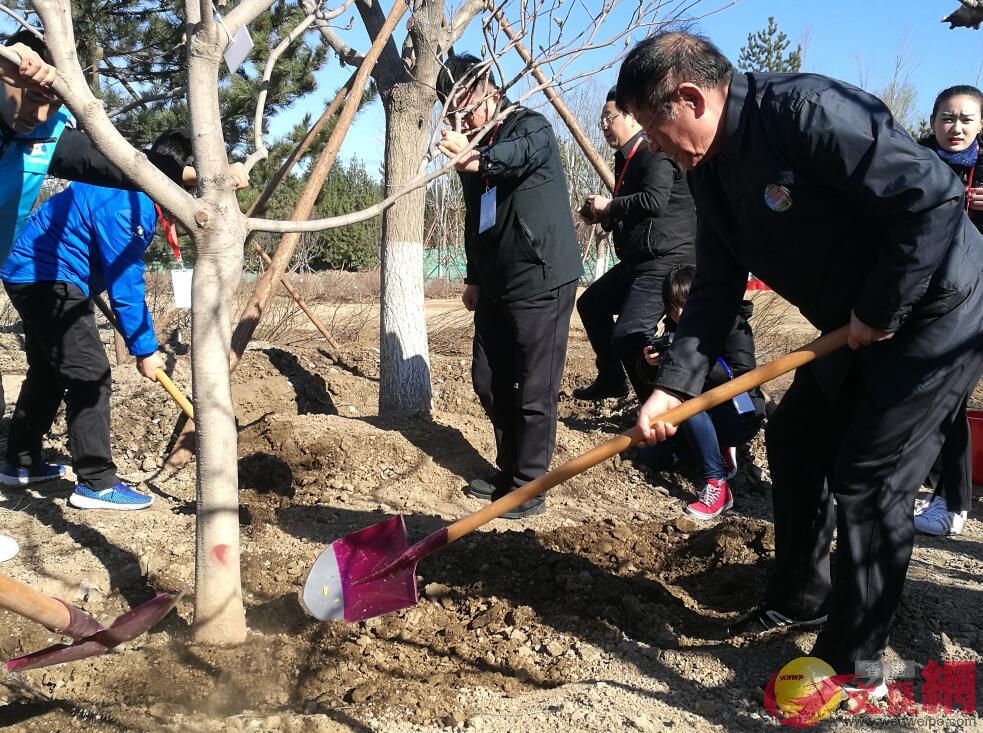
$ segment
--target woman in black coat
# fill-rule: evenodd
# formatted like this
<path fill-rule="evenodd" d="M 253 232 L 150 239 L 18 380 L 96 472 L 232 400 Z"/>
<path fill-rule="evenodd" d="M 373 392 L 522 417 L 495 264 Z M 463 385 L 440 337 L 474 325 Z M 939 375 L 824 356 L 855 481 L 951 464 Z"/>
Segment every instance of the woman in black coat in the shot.
<path fill-rule="evenodd" d="M 973 86 L 961 85 L 945 89 L 936 98 L 930 120 L 933 134 L 922 140 L 922 144 L 933 149 L 966 186 L 966 209 L 971 221 L 983 233 L 983 165 L 979 141 L 983 120 L 983 92 Z M 932 501 L 916 503 L 914 522 L 917 531 L 931 535 L 961 534 L 972 500 L 970 436 L 964 403 L 947 431 L 941 452 L 926 481 L 934 491 Z"/>

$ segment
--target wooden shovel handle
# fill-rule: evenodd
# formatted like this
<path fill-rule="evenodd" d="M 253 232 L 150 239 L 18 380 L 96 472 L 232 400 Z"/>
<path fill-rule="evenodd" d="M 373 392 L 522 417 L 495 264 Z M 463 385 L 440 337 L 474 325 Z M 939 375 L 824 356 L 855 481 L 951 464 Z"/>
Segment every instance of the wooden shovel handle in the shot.
<path fill-rule="evenodd" d="M 34 621 L 52 630 L 63 629 L 70 624 L 71 618 L 68 606 L 54 598 L 50 597 L 32 589 L 4 575 L 0 575 L 0 607 Z"/>
<path fill-rule="evenodd" d="M 808 344 L 687 401 L 660 416 L 660 421 L 676 425 L 699 413 L 724 403 L 738 395 L 836 350 L 846 345 L 849 326 L 845 326 L 816 339 Z M 642 439 L 641 431 L 636 427 L 599 445 L 518 489 L 509 493 L 480 510 L 457 521 L 447 528 L 447 544 L 502 515 L 574 476 L 621 452 Z"/>
<path fill-rule="evenodd" d="M 155 375 L 157 380 L 164 388 L 189 419 L 194 420 L 194 413 L 193 406 L 162 369 L 158 369 Z M 92 293 L 92 300 L 118 334 L 122 333 L 115 315 L 100 294 Z"/>
<path fill-rule="evenodd" d="M 169 377 L 163 369 L 158 369 L 155 374 L 157 380 L 164 388 L 189 419 L 194 421 L 194 409 L 190 402 Z"/>

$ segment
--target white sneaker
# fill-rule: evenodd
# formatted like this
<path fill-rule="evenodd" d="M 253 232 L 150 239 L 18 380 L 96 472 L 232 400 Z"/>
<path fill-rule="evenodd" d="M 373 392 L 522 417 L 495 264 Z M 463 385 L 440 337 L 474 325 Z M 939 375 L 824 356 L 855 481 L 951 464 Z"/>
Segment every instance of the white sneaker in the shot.
<path fill-rule="evenodd" d="M 950 512 L 950 516 L 951 526 L 949 532 L 950 535 L 958 535 L 962 534 L 966 522 L 968 518 L 968 511 L 965 510 L 958 513 Z"/>
<path fill-rule="evenodd" d="M 952 527 L 951 513 L 948 512 L 947 503 L 944 497 L 938 496 L 933 499 L 930 504 L 919 513 L 914 516 L 914 526 L 916 531 L 925 534 L 936 536 L 946 535 Z"/>
<path fill-rule="evenodd" d="M 5 535 L 0 535 L 0 562 L 4 562 L 16 556 L 19 551 L 18 543 L 12 537 Z"/>
<path fill-rule="evenodd" d="M 889 692 L 889 688 L 885 680 L 878 680 L 867 684 L 849 685 L 845 684 L 841 685 L 842 689 L 845 694 L 841 704 L 845 709 L 852 712 L 861 707 L 864 701 L 873 702 L 877 702 L 886 698 Z"/>

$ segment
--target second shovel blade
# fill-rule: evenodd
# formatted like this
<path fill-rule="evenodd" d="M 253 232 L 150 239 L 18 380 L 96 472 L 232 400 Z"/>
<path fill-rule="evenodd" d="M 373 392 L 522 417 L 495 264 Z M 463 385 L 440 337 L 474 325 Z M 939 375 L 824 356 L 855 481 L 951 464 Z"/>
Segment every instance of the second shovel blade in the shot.
<path fill-rule="evenodd" d="M 417 601 L 415 565 L 403 567 L 374 580 L 355 585 L 355 582 L 379 567 L 394 561 L 407 550 L 408 544 L 403 516 L 395 516 L 332 542 L 320 555 L 308 575 L 302 594 L 302 605 L 309 614 L 321 620 L 341 620 L 353 622 L 378 616 L 415 605 Z"/>

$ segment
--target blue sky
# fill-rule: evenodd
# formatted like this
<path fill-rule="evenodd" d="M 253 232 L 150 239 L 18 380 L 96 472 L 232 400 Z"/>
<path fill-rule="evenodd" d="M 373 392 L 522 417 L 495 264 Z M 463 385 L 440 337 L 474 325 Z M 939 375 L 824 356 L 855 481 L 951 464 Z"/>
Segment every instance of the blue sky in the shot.
<path fill-rule="evenodd" d="M 966 29 L 949 30 L 939 19 L 958 6 L 958 0 L 742 0 L 700 21 L 696 27 L 718 45 L 735 62 L 749 32 L 763 28 L 771 15 L 794 43 L 801 42 L 805 47 L 804 71 L 822 73 L 857 84 L 863 82 L 872 92 L 884 87 L 891 79 L 899 49 L 904 43 L 907 50 L 906 74 L 918 92 L 918 117 L 927 117 L 936 94 L 944 87 L 959 83 L 980 84 L 983 80 L 983 32 Z M 357 156 L 366 162 L 370 171 L 375 171 L 382 160 L 384 121 L 379 104 L 363 112 L 342 148 L 342 158 Z M 322 84 L 333 89 L 342 75 L 334 63 L 322 76 Z M 597 75 L 595 82 L 603 89 L 615 81 L 614 69 Z M 726 3 L 704 0 L 695 7 L 695 12 L 705 13 Z M 355 30 L 348 37 L 350 43 L 364 49 L 368 43 Z M 468 45 L 468 36 L 456 48 L 464 51 Z M 480 46 L 480 39 L 472 36 L 473 47 Z"/>

